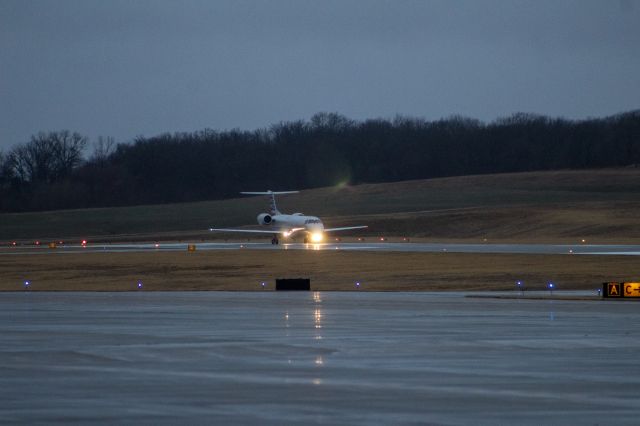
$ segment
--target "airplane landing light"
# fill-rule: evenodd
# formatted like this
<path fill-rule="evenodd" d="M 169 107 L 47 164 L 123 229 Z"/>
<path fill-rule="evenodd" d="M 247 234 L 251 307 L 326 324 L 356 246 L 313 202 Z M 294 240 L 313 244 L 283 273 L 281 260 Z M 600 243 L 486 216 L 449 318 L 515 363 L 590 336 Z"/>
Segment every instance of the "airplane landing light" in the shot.
<path fill-rule="evenodd" d="M 320 233 L 313 233 L 311 236 L 311 240 L 314 242 L 321 242 L 323 238 L 323 235 Z"/>

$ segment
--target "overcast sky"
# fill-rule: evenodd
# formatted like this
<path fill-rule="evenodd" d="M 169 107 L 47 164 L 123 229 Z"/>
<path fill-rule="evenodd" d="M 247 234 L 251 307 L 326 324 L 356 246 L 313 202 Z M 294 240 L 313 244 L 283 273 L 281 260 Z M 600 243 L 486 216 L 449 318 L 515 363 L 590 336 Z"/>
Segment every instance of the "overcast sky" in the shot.
<path fill-rule="evenodd" d="M 100 135 L 115 137 L 118 142 L 130 141 L 137 135 L 151 136 L 163 132 L 240 128 L 250 130 L 281 121 L 307 119 L 318 111 L 338 112 L 355 119 L 392 118 L 397 114 L 436 119 L 458 113 L 487 121 L 519 111 L 577 118 L 608 115 L 640 107 L 640 2 L 635 0 L 431 1 L 300 1 L 231 1 L 0 0 L 0 150 L 25 141 L 39 131 L 70 129 L 94 138 Z"/>

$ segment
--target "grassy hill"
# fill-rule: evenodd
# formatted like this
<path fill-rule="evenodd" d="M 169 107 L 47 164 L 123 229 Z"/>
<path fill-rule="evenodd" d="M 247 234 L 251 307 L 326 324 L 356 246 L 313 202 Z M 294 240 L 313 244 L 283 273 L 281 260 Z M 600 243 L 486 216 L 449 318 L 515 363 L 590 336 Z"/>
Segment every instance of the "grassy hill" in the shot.
<path fill-rule="evenodd" d="M 390 235 L 434 240 L 568 242 L 584 239 L 590 242 L 640 242 L 640 168 L 541 172 L 458 177 L 354 186 L 343 185 L 304 191 L 299 194 L 278 197 L 278 207 L 287 213 L 300 212 L 321 216 L 327 226 L 366 224 L 371 228 L 357 234 L 367 236 Z M 14 239 L 27 241 L 34 240 L 81 238 L 103 239 L 108 238 L 138 239 L 207 238 L 220 237 L 206 232 L 210 226 L 224 227 L 254 224 L 256 215 L 268 209 L 265 197 L 247 197 L 228 200 L 177 204 L 10 214 L 0 214 L 0 242 Z M 247 190 L 263 190 L 268 188 L 247 188 Z"/>

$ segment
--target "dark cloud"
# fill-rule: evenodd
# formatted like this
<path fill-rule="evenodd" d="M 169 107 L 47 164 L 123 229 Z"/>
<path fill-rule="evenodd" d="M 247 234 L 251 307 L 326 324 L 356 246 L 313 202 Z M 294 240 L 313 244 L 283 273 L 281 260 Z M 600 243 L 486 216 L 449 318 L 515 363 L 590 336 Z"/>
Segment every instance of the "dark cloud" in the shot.
<path fill-rule="evenodd" d="M 0 148 L 23 141 L 36 131 L 69 128 L 91 136 L 108 135 L 127 141 L 136 135 L 205 128 L 256 128 L 282 120 L 305 118 L 318 111 L 337 111 L 354 118 L 387 117 L 403 114 L 435 119 L 452 114 L 462 114 L 488 120 L 520 110 L 575 118 L 604 115 L 639 107 L 640 91 L 640 8 L 637 1 L 625 0 L 618 2 L 580 0 L 566 1 L 214 1 L 0 1 Z"/>

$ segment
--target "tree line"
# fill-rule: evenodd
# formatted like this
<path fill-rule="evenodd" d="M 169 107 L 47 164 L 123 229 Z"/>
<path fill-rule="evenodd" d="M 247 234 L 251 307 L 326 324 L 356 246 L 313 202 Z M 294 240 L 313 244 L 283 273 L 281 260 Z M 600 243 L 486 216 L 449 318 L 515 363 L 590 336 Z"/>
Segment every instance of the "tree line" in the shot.
<path fill-rule="evenodd" d="M 307 120 L 278 123 L 255 131 L 232 130 L 226 131 L 206 130 L 135 138 L 133 142 L 116 144 L 112 138 L 98 138 L 91 155 L 85 156 L 89 144 L 88 137 L 68 131 L 42 132 L 0 155 L 0 211 L 26 211 L 194 201 L 232 197 L 242 190 L 302 189 L 348 183 L 352 184 L 396 181 L 461 175 L 544 170 L 595 168 L 640 164 L 640 110 L 603 118 L 574 120 L 519 113 L 487 123 L 478 120 L 457 116 L 434 121 L 399 116 L 392 120 L 378 119 L 355 121 L 335 113 L 319 113 Z"/>

